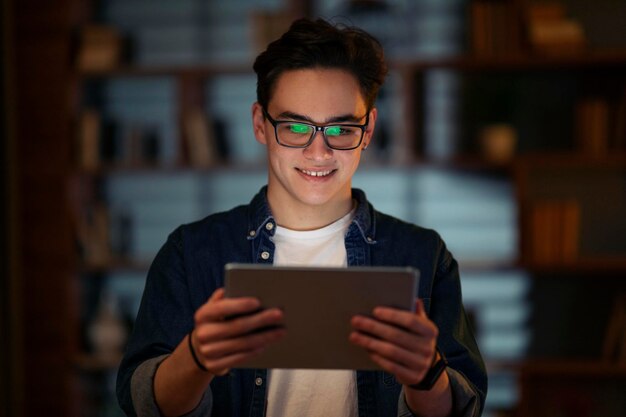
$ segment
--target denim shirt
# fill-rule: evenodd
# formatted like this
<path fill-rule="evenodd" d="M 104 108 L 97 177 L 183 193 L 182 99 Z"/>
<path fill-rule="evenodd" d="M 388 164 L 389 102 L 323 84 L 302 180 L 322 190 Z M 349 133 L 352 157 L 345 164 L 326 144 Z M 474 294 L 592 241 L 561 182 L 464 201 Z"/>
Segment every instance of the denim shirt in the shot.
<path fill-rule="evenodd" d="M 149 271 L 139 312 L 118 374 L 117 395 L 121 406 L 129 416 L 160 416 L 153 394 L 153 378 L 158 366 L 176 347 L 194 325 L 193 314 L 215 290 L 224 285 L 224 265 L 230 262 L 272 264 L 274 252 L 273 236 L 275 223 L 266 198 L 266 186 L 249 203 L 178 228 L 170 236 L 157 255 Z M 420 270 L 419 296 L 423 301 L 427 313 L 439 328 L 438 346 L 449 362 L 447 370 L 452 388 L 454 416 L 478 416 L 482 413 L 487 387 L 486 372 L 462 305 L 458 266 L 437 233 L 402 221 L 374 210 L 362 191 L 354 188 L 353 197 L 359 205 L 345 237 L 348 266 L 412 266 Z M 199 405 L 187 416 L 238 417 L 265 416 L 267 393 L 267 369 L 233 369 L 227 375 L 214 378 Z M 358 417 L 411 416 L 400 385 L 393 375 L 380 371 L 356 371 Z"/>

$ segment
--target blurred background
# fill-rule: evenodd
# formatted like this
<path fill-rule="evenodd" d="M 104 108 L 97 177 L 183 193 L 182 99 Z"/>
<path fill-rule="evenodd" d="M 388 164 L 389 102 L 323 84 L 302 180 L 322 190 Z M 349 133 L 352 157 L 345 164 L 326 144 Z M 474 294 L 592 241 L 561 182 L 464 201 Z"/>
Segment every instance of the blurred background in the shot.
<path fill-rule="evenodd" d="M 378 100 L 379 120 L 375 142 L 366 153 L 353 185 L 364 190 L 377 209 L 440 232 L 460 264 L 464 301 L 490 376 L 485 416 L 626 416 L 626 75 L 626 2 L 618 0 L 319 0 L 158 0 L 58 1 L 8 0 L 2 2 L 1 192 L 2 235 L 0 313 L 0 416 L 121 416 L 114 393 L 116 370 L 139 304 L 147 270 L 156 252 L 174 227 L 248 201 L 266 181 L 264 151 L 251 134 L 250 108 L 255 99 L 256 80 L 251 68 L 254 57 L 298 16 L 324 17 L 336 22 L 360 26 L 382 40 L 391 72 Z"/>

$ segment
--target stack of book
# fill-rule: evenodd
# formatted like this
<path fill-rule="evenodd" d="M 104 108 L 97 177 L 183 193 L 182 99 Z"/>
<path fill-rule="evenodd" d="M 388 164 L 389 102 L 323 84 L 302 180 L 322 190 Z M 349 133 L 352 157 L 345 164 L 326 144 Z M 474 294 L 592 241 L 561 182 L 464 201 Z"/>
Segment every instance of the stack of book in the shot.
<path fill-rule="evenodd" d="M 519 41 L 517 19 L 514 7 L 511 2 L 488 0 L 477 0 L 470 3 L 470 15 L 471 29 L 470 31 L 471 47 L 474 54 L 480 56 L 488 56 L 499 55 L 513 52 L 519 49 Z"/>
<path fill-rule="evenodd" d="M 574 261 L 578 258 L 581 212 L 579 203 L 574 200 L 541 200 L 533 203 L 530 214 L 530 234 L 532 238 L 530 242 L 531 261 L 536 264 L 562 264 Z"/>
<path fill-rule="evenodd" d="M 77 134 L 76 157 L 79 168 L 85 172 L 94 172 L 106 167 L 128 167 L 126 168 L 153 166 L 159 163 L 161 137 L 157 128 L 149 125 L 144 125 L 139 122 L 121 126 L 112 120 L 103 117 L 100 112 L 92 109 L 86 109 L 79 115 Z"/>
<path fill-rule="evenodd" d="M 528 40 L 533 51 L 542 53 L 555 54 L 578 52 L 584 49 L 586 44 L 586 40 L 583 28 L 579 22 L 571 18 L 567 18 L 565 6 L 560 2 L 542 2 L 540 3 L 533 3 L 528 7 L 527 14 L 527 24 Z"/>

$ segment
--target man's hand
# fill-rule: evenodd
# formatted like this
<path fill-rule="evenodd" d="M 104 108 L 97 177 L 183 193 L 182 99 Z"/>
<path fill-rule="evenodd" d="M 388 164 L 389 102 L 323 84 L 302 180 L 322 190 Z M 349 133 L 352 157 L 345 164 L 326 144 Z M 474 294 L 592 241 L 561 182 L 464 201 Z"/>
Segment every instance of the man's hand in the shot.
<path fill-rule="evenodd" d="M 211 374 L 218 375 L 225 375 L 232 367 L 244 362 L 259 353 L 272 343 L 284 337 L 286 331 L 283 327 L 283 313 L 278 308 L 259 310 L 261 306 L 259 299 L 246 297 L 236 298 L 224 298 L 224 289 L 220 288 L 214 292 L 207 302 L 198 309 L 195 314 L 195 330 L 192 334 L 192 345 L 196 352 L 199 359 Z"/>
<path fill-rule="evenodd" d="M 371 359 L 385 370 L 395 376 L 399 383 L 407 385 L 416 384 L 422 381 L 432 364 L 435 356 L 438 330 L 435 324 L 427 317 L 421 300 L 416 299 L 416 313 L 391 308 L 381 307 L 374 308 L 373 317 L 357 316 L 353 317 L 351 323 L 354 330 L 350 335 L 351 342 L 366 349 L 369 353 Z"/>

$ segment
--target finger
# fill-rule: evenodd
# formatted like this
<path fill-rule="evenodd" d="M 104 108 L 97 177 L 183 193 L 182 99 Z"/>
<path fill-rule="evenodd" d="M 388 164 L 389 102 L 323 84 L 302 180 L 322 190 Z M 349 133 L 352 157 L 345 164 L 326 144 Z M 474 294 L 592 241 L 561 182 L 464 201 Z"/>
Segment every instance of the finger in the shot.
<path fill-rule="evenodd" d="M 224 298 L 225 294 L 225 290 L 223 287 L 219 287 L 221 288 L 216 289 L 210 296 L 208 301 L 216 301 Z"/>
<path fill-rule="evenodd" d="M 265 349 L 261 348 L 254 351 L 245 352 L 232 355 L 208 361 L 204 361 L 203 365 L 206 367 L 209 372 L 215 375 L 222 376 L 228 373 L 230 369 L 239 365 L 247 361 L 261 353 Z"/>
<path fill-rule="evenodd" d="M 371 352 L 370 358 L 384 370 L 389 373 L 394 375 L 396 379 L 399 383 L 408 385 L 420 383 L 426 374 L 428 368 L 422 371 L 416 371 L 405 367 L 389 359 Z"/>
<path fill-rule="evenodd" d="M 351 324 L 354 329 L 373 336 L 379 339 L 385 340 L 410 351 L 415 351 L 424 353 L 428 353 L 430 346 L 435 346 L 436 340 L 433 336 L 414 333 L 404 328 L 374 319 L 362 316 L 356 316 L 352 318 Z"/>
<path fill-rule="evenodd" d="M 407 350 L 397 345 L 357 332 L 352 332 L 350 336 L 350 341 L 355 344 L 364 348 L 371 354 L 376 354 L 402 366 L 414 370 L 421 371 L 429 368 L 430 364 L 428 351 L 418 352 Z"/>
<path fill-rule="evenodd" d="M 211 351 L 206 355 L 203 351 L 205 347 L 201 346 L 198 352 L 200 359 L 209 372 L 218 375 L 225 375 L 233 367 L 245 362 L 264 351 L 266 347 L 284 337 L 285 332 L 284 328 L 279 330 L 271 331 L 264 335 L 256 335 L 253 339 L 258 339 L 237 345 L 234 349 L 243 348 L 243 351 L 232 350 L 226 346 L 218 347 Z M 222 352 L 230 352 L 223 355 L 219 355 L 222 348 Z M 211 356 L 215 354 L 218 356 Z"/>
<path fill-rule="evenodd" d="M 273 308 L 248 315 L 225 321 L 203 323 L 196 326 L 196 333 L 198 340 L 204 343 L 229 338 L 238 337 L 267 327 L 284 326 L 284 313 L 277 308 Z"/>
<path fill-rule="evenodd" d="M 416 298 L 415 301 L 415 314 L 419 316 L 427 317 L 425 310 L 424 304 L 422 299 Z"/>
<path fill-rule="evenodd" d="M 204 344 L 200 344 L 198 350 L 201 355 L 208 360 L 213 360 L 234 355 L 258 350 L 264 348 L 270 344 L 284 337 L 286 333 L 286 329 L 273 329 L 245 336 Z"/>
<path fill-rule="evenodd" d="M 385 307 L 376 307 L 373 312 L 374 317 L 379 320 L 408 330 L 413 333 L 421 335 L 430 338 L 436 338 L 438 334 L 438 329 L 434 323 L 424 315 L 422 315 L 408 311 Z"/>
<path fill-rule="evenodd" d="M 216 298 L 220 296 L 218 294 L 215 299 L 210 299 L 197 310 L 194 316 L 196 323 L 199 323 L 207 321 L 220 321 L 229 316 L 236 315 L 247 314 L 253 312 L 261 307 L 260 301 L 258 299 L 250 297 L 230 298 Z"/>

